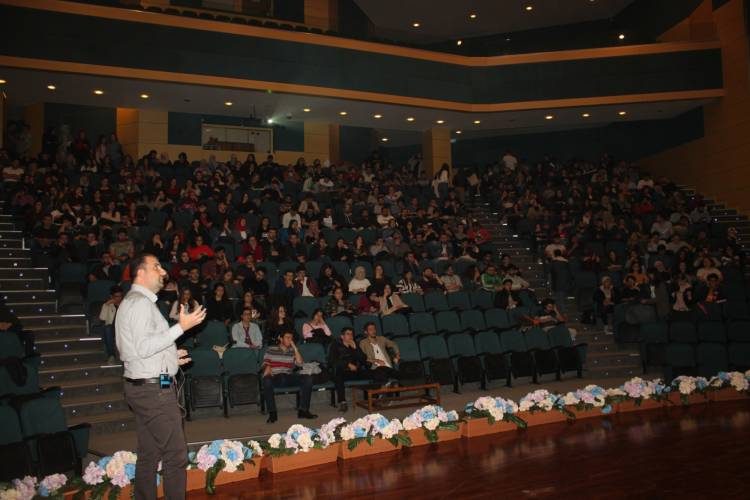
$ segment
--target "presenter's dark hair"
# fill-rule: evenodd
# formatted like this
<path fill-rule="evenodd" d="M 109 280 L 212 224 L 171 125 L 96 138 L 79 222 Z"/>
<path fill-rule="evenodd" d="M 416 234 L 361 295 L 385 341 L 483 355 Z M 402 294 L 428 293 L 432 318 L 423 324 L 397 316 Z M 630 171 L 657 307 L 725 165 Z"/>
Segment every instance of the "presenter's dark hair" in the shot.
<path fill-rule="evenodd" d="M 150 253 L 145 252 L 140 254 L 133 259 L 130 264 L 131 274 L 131 280 L 135 278 L 137 274 L 137 271 L 145 266 L 147 256 L 148 257 L 153 257 L 159 260 L 156 256 Z"/>

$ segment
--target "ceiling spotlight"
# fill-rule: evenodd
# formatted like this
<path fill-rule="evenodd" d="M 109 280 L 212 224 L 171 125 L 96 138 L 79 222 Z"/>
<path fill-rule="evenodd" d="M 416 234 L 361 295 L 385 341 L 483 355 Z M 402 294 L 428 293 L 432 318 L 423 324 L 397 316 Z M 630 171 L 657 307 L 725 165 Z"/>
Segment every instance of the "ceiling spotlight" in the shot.
<path fill-rule="evenodd" d="M 48 85 L 47 84 L 47 89 L 52 91 L 56 90 L 56 86 L 52 84 Z"/>
<path fill-rule="evenodd" d="M 309 108 L 303 108 L 303 112 L 307 113 L 311 111 L 311 109 Z"/>
<path fill-rule="evenodd" d="M 546 120 L 550 120 L 554 119 L 554 115 L 546 115 L 545 118 Z"/>
<path fill-rule="evenodd" d="M 408 117 L 407 116 L 406 121 L 411 122 L 412 122 L 416 119 L 413 117 Z"/>
<path fill-rule="evenodd" d="M 230 101 L 226 101 L 224 104 L 224 105 L 229 107 L 233 105 L 233 102 Z"/>
<path fill-rule="evenodd" d="M 531 11 L 533 10 L 533 6 L 531 5 L 527 5 L 525 8 L 526 11 Z"/>
<path fill-rule="evenodd" d="M 473 20 L 477 18 L 477 14 L 476 13 L 472 13 L 470 14 L 469 15 L 469 19 Z"/>
<path fill-rule="evenodd" d="M 461 41 L 463 40 L 457 40 L 456 44 L 458 45 L 456 46 L 461 46 L 463 42 Z"/>
<path fill-rule="evenodd" d="M 388 142 L 389 139 L 386 137 L 382 137 L 381 140 L 383 142 Z"/>
<path fill-rule="evenodd" d="M 412 25 L 414 28 L 418 28 L 420 27 L 420 23 L 418 22 L 413 22 Z"/>
<path fill-rule="evenodd" d="M 620 111 L 619 110 L 618 115 L 623 116 L 627 115 L 627 112 L 625 111 Z"/>
<path fill-rule="evenodd" d="M 436 120 L 436 123 L 439 124 L 444 124 L 445 122 L 444 120 L 440 119 Z"/>
<path fill-rule="evenodd" d="M 476 125 L 481 123 L 481 121 L 479 120 L 475 120 L 472 122 Z"/>
<path fill-rule="evenodd" d="M 149 95 L 145 93 L 141 93 L 143 94 L 140 94 L 140 98 L 143 99 L 148 99 L 149 97 Z"/>
<path fill-rule="evenodd" d="M 581 115 L 583 118 L 587 118 L 590 117 L 590 114 L 588 113 L 584 113 Z"/>
<path fill-rule="evenodd" d="M 618 35 L 618 39 L 620 40 L 624 40 L 625 38 L 625 34 L 621 33 Z"/>
<path fill-rule="evenodd" d="M 103 95 L 105 91 L 97 89 L 92 92 L 96 95 Z"/>
<path fill-rule="evenodd" d="M 456 130 L 455 133 L 459 135 L 463 132 L 460 130 Z"/>
<path fill-rule="evenodd" d="M 273 124 L 274 122 L 273 118 L 268 118 L 267 120 L 267 124 Z"/>
<path fill-rule="evenodd" d="M 379 114 L 375 114 L 374 113 L 373 118 L 378 119 L 382 118 L 383 115 Z"/>
<path fill-rule="evenodd" d="M 3 84 L 7 83 L 6 80 L 2 79 L 0 79 L 0 85 Z"/>
<path fill-rule="evenodd" d="M 346 116 L 348 113 L 345 111 L 340 111 L 339 114 L 341 116 Z"/>

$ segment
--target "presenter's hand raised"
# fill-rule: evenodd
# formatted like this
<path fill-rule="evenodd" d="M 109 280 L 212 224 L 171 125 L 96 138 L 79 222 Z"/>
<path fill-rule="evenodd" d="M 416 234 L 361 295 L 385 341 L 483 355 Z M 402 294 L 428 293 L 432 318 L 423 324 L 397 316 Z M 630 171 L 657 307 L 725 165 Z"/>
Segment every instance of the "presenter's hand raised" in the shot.
<path fill-rule="evenodd" d="M 199 324 L 204 320 L 206 315 L 206 309 L 202 306 L 198 306 L 193 312 L 189 313 L 187 311 L 187 307 L 184 305 L 182 305 L 179 316 L 179 323 L 183 330 L 186 331 L 195 326 Z"/>

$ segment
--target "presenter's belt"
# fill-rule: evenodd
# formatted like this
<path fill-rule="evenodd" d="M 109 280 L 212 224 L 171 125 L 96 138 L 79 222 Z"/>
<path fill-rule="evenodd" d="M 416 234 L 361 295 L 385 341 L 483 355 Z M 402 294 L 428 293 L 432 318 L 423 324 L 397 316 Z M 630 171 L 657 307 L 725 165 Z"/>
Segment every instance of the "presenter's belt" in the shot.
<path fill-rule="evenodd" d="M 123 377 L 124 381 L 134 386 L 142 386 L 148 384 L 161 384 L 160 377 L 146 378 L 134 379 L 126 377 Z M 169 377 L 170 385 L 173 385 L 175 382 L 173 377 Z"/>

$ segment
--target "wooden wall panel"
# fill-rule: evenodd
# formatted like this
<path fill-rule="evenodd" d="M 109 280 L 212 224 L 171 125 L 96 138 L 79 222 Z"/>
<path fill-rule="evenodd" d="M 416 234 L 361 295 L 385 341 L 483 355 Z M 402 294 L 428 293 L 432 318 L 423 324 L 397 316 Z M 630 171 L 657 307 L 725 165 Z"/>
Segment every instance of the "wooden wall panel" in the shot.
<path fill-rule="evenodd" d="M 747 34 L 744 23 L 743 0 L 731 0 L 713 13 L 714 22 L 721 45 L 725 95 L 717 102 L 704 106 L 705 137 L 641 160 L 641 164 L 656 175 L 665 175 L 681 183 L 689 185 L 706 195 L 750 215 L 750 123 L 750 71 Z"/>

